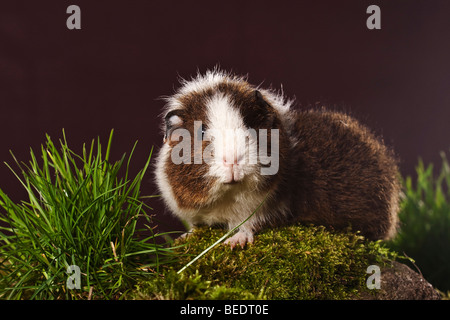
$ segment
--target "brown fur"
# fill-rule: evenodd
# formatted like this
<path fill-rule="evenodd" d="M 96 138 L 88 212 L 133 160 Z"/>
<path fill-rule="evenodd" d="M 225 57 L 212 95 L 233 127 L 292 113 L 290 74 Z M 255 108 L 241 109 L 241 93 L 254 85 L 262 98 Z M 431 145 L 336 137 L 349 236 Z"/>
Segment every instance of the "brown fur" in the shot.
<path fill-rule="evenodd" d="M 290 174 L 285 177 L 280 190 L 292 190 L 288 195 L 281 191 L 279 197 L 290 197 L 289 201 L 298 213 L 298 219 L 303 222 L 323 225 L 337 229 L 344 229 L 350 226 L 370 239 L 383 239 L 393 235 L 397 225 L 397 206 L 400 189 L 397 165 L 392 152 L 370 130 L 347 115 L 322 109 L 297 112 L 293 115 L 296 119 L 292 129 L 297 144 L 293 147 L 287 160 Z"/>

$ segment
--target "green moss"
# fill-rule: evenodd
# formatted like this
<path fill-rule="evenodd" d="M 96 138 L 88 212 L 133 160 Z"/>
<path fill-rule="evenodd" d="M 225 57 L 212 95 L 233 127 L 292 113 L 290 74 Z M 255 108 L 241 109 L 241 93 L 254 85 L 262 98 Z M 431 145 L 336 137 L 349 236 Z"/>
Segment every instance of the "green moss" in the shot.
<path fill-rule="evenodd" d="M 194 234 L 176 243 L 185 244 L 179 249 L 183 253 L 182 257 L 156 281 L 141 283 L 131 298 L 152 299 L 346 299 L 354 297 L 366 287 L 367 267 L 372 264 L 382 266 L 396 255 L 384 248 L 380 242 L 367 242 L 363 237 L 353 233 L 345 233 L 331 232 L 322 227 L 297 225 L 266 231 L 257 235 L 254 244 L 232 250 L 226 245 L 222 244 L 215 247 L 181 273 L 175 273 L 224 234 L 223 230 L 204 228 L 196 230 Z"/>
<path fill-rule="evenodd" d="M 206 299 L 217 300 L 235 300 L 258 299 L 250 291 L 237 288 L 227 287 L 223 285 L 213 285 L 212 281 L 204 280 L 198 272 L 177 274 L 175 270 L 172 269 L 167 271 L 159 279 L 140 283 L 134 293 L 128 295 L 127 299 L 152 299 L 175 300 L 184 300 L 189 299 L 202 300 Z"/>

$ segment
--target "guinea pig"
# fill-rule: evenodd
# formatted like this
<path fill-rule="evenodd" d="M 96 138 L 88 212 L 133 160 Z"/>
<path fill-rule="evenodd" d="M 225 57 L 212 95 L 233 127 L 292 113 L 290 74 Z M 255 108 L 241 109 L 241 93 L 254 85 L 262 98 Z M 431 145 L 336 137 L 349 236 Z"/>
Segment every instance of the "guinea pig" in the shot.
<path fill-rule="evenodd" d="M 181 80 L 181 86 L 172 96 L 167 97 L 163 115 L 164 142 L 157 157 L 155 169 L 156 183 L 163 200 L 170 211 L 193 227 L 200 225 L 220 225 L 231 230 L 252 215 L 226 242 L 232 247 L 253 242 L 254 234 L 263 229 L 297 223 L 322 225 L 333 230 L 356 230 L 370 240 L 387 239 L 395 235 L 398 223 L 400 185 L 397 161 L 393 151 L 365 126 L 347 114 L 324 109 L 298 110 L 293 109 L 293 100 L 286 99 L 282 94 L 270 89 L 262 89 L 248 83 L 246 78 L 215 69 L 188 80 Z"/>

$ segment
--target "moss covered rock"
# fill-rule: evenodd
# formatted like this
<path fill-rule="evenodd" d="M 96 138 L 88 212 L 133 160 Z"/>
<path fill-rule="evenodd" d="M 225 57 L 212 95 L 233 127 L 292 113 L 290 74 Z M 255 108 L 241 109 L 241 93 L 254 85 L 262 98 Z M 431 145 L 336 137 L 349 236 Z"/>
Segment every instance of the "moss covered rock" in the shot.
<path fill-rule="evenodd" d="M 365 296 L 375 294 L 374 290 L 368 290 L 366 284 L 368 266 L 376 264 L 381 268 L 389 265 L 396 254 L 383 247 L 381 242 L 368 242 L 360 235 L 352 233 L 331 232 L 320 226 L 310 226 L 296 225 L 266 231 L 257 235 L 253 244 L 247 245 L 244 249 L 237 247 L 232 251 L 228 245 L 218 244 L 178 275 L 177 271 L 209 247 L 224 234 L 223 230 L 204 228 L 196 230 L 192 235 L 176 242 L 182 256 L 156 280 L 140 284 L 131 298 L 146 299 L 349 299 L 358 298 L 363 291 Z"/>

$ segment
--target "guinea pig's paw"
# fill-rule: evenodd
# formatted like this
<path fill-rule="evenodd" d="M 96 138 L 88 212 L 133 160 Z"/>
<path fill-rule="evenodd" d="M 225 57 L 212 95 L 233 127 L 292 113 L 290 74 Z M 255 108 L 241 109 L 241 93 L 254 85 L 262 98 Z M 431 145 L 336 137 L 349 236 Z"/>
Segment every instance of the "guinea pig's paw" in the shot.
<path fill-rule="evenodd" d="M 238 243 L 243 249 L 245 245 L 247 243 L 253 243 L 253 233 L 245 231 L 240 231 L 236 233 L 236 234 L 229 238 L 224 242 L 226 245 L 230 245 L 231 249 L 233 249 Z"/>
<path fill-rule="evenodd" d="M 188 238 L 193 234 L 194 230 L 192 229 L 190 229 L 190 230 L 180 235 L 182 236 L 179 236 L 179 240 L 180 239 L 184 240 Z"/>
<path fill-rule="evenodd" d="M 181 235 L 179 238 L 185 240 L 183 239 L 187 239 L 192 233 L 190 232 L 186 232 L 182 234 Z"/>

